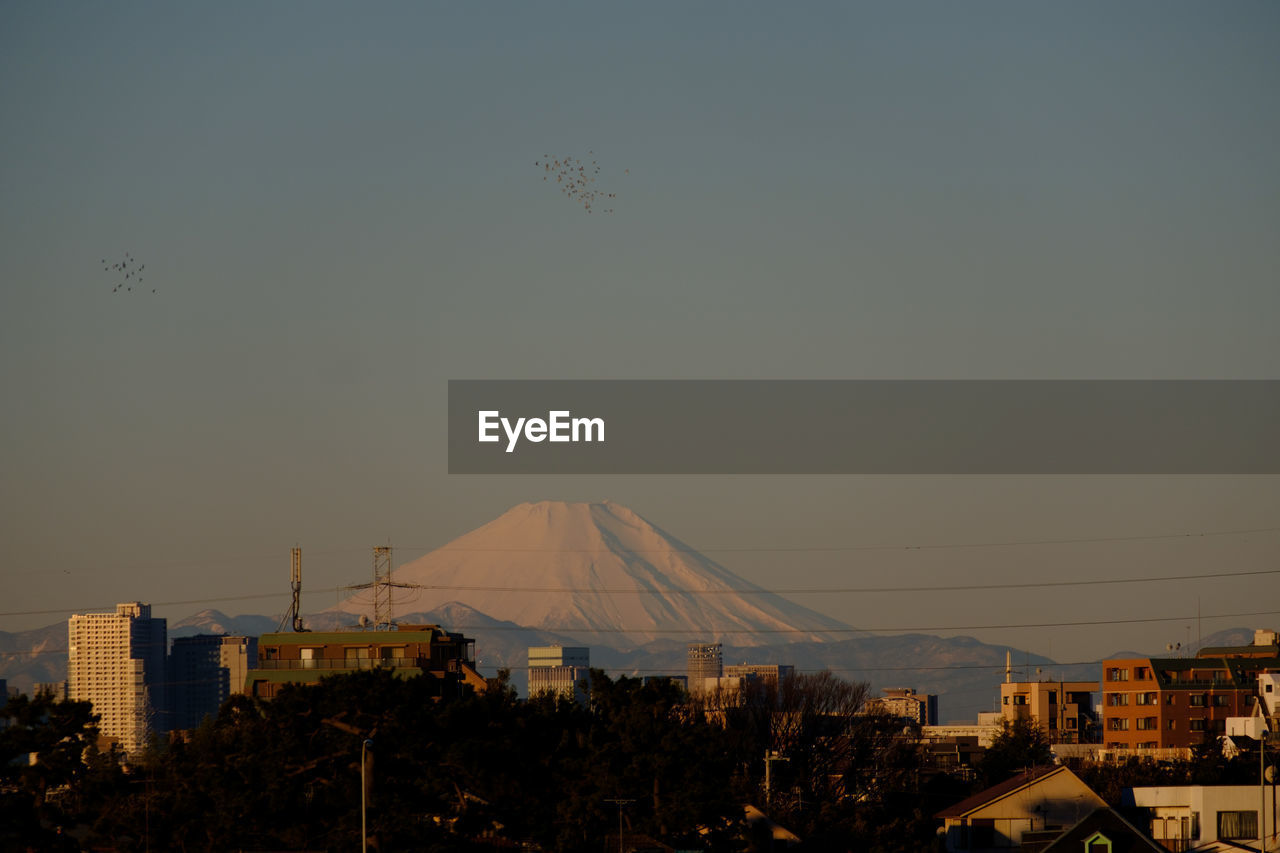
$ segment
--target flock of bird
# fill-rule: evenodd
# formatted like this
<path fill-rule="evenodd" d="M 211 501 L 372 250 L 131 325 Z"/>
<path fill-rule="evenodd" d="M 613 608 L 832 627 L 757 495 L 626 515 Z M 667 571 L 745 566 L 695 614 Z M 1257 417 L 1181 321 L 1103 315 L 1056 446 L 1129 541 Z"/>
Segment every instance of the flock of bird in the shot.
<path fill-rule="evenodd" d="M 545 155 L 534 163 L 544 170 L 543 180 L 550 183 L 553 178 L 565 196 L 581 204 L 588 213 L 593 212 L 593 206 L 616 199 L 616 194 L 598 189 L 595 184 L 601 169 L 596 160 L 584 161 L 574 157 L 555 158 Z M 145 269 L 145 264 L 141 264 L 127 251 L 121 260 L 110 264 L 106 258 L 102 259 L 103 271 L 111 273 L 114 281 L 112 292 L 144 291 L 142 273 Z M 610 214 L 614 213 L 613 207 L 601 208 L 601 212 Z M 151 293 L 156 293 L 156 288 L 150 288 Z M 594 153 L 588 150 L 588 157 Z"/>
<path fill-rule="evenodd" d="M 598 189 L 595 182 L 601 170 L 596 160 L 591 159 L 589 163 L 571 156 L 557 159 L 544 154 L 542 159 L 535 161 L 535 165 L 542 168 L 544 172 L 543 181 L 551 182 L 552 177 L 563 194 L 572 200 L 581 203 L 588 213 L 593 212 L 593 206 L 600 202 L 609 202 L 616 198 L 616 194 Z M 603 213 L 613 213 L 613 207 L 601 208 Z M 594 152 L 588 151 L 588 157 Z"/>
<path fill-rule="evenodd" d="M 108 265 L 108 261 L 103 258 L 104 271 L 114 274 L 113 278 L 119 279 L 113 287 L 113 293 L 123 290 L 130 293 L 137 285 L 140 292 L 143 279 L 141 273 L 145 268 L 145 264 L 140 264 L 127 251 L 122 260 Z M 156 291 L 153 287 L 150 292 L 155 293 Z"/>

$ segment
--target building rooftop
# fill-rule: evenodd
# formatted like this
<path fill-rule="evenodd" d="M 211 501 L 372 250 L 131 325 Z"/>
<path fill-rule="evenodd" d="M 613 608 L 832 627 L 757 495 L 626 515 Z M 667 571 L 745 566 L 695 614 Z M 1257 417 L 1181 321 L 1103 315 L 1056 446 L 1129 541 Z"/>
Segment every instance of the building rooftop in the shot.
<path fill-rule="evenodd" d="M 954 805 L 935 814 L 935 818 L 941 819 L 962 817 L 968 813 L 1057 772 L 1067 771 L 1065 767 L 1057 766 L 1041 766 L 1029 769 L 1003 782 L 977 793 Z"/>

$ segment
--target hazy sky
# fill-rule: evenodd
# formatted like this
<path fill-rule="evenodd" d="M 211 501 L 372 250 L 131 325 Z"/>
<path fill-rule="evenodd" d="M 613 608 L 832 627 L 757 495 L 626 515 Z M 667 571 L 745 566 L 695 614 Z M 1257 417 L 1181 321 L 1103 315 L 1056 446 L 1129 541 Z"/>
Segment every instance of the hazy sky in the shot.
<path fill-rule="evenodd" d="M 1242 477 L 451 477 L 445 472 L 445 389 L 449 378 L 1280 378 L 1280 6 L 1274 3 L 551 4 L 23 3 L 0 5 L 0 573 L 0 631 L 25 630 L 121 600 L 200 601 L 156 607 L 174 621 L 207 606 L 234 613 L 280 613 L 287 603 L 290 546 L 304 547 L 305 586 L 315 591 L 368 578 L 371 545 L 393 543 L 398 565 L 527 500 L 616 500 L 763 587 L 920 585 L 921 592 L 794 597 L 857 627 L 972 635 L 1076 662 L 1125 648 L 1149 650 L 1232 625 L 1280 627 L 1280 575 L 1026 590 L 933 592 L 931 586 L 1206 574 L 1280 569 L 1280 477 Z M 596 160 L 615 213 L 587 212 L 553 188 L 534 163 L 546 154 Z M 146 265 L 144 292 L 116 292 L 104 266 L 129 254 Z M 988 626 L 1169 618 L 1176 620 L 1018 630 Z M 333 604 L 333 592 L 308 595 L 308 610 Z"/>

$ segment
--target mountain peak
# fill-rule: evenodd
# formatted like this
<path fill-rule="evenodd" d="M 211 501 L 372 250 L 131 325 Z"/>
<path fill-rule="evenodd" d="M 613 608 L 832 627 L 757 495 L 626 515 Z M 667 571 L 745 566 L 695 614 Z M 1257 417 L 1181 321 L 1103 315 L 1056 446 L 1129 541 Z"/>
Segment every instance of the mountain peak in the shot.
<path fill-rule="evenodd" d="M 847 628 L 837 621 L 758 588 L 686 545 L 625 506 L 606 500 L 598 503 L 545 501 L 517 505 L 497 518 L 393 572 L 398 587 L 394 610 L 401 613 L 432 610 L 454 601 L 495 618 L 533 628 L 564 633 L 606 645 L 644 644 L 660 637 L 694 642 L 726 639 L 741 645 L 824 639 L 824 632 Z M 371 596 L 367 591 L 342 602 L 337 609 L 354 614 L 371 612 Z"/>

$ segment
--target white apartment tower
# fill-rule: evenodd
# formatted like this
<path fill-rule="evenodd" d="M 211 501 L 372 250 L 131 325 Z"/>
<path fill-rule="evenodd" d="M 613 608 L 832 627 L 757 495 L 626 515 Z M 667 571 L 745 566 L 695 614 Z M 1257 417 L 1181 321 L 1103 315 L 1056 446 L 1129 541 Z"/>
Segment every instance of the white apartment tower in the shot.
<path fill-rule="evenodd" d="M 118 604 L 115 613 L 75 614 L 69 618 L 67 695 L 70 701 L 91 701 L 94 713 L 100 715 L 99 729 L 102 735 L 116 740 L 126 753 L 135 753 L 146 745 L 148 733 L 168 730 L 161 713 L 165 710 L 164 681 L 167 637 L 166 620 L 152 618 L 149 604 L 131 602 Z"/>

